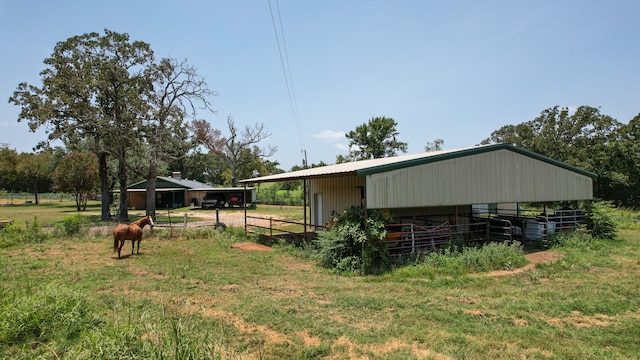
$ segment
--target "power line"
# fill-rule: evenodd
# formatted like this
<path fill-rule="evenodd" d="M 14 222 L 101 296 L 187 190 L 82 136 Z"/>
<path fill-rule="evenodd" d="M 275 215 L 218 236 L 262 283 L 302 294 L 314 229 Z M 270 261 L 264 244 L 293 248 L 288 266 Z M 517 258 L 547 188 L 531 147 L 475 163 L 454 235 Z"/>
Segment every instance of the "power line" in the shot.
<path fill-rule="evenodd" d="M 282 48 L 280 43 L 280 38 L 278 34 L 278 28 L 276 25 L 276 20 L 274 16 L 271 0 L 268 0 L 272 23 L 277 44 L 282 69 L 288 94 L 290 106 L 291 108 L 297 133 L 301 148 L 301 153 L 304 153 L 303 163 L 306 167 L 306 149 L 305 149 L 303 136 L 295 94 L 289 61 L 281 15 L 278 0 L 276 0 L 276 8 L 278 17 L 278 21 L 280 29 L 280 35 L 282 38 Z M 282 49 L 284 47 L 284 58 Z"/>

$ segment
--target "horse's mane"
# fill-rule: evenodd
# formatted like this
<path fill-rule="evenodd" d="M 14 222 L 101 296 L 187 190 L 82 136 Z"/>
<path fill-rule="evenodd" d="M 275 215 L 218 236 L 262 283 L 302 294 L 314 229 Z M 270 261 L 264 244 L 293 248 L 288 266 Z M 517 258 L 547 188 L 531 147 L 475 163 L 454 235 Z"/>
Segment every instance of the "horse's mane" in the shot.
<path fill-rule="evenodd" d="M 150 222 L 149 221 L 149 216 L 145 216 L 131 223 L 130 225 L 136 225 L 140 227 L 142 227 L 141 224 L 143 221 L 147 221 L 147 223 L 152 223 Z"/>

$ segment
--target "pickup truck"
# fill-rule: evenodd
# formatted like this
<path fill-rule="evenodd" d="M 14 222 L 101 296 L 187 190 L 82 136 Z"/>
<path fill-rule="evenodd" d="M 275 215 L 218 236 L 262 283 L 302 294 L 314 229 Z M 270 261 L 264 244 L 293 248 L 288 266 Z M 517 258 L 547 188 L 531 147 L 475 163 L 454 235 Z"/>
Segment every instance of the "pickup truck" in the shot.
<path fill-rule="evenodd" d="M 220 208 L 224 207 L 225 203 L 225 202 L 221 195 L 208 193 L 205 196 L 201 202 L 201 208 L 203 209 L 216 208 Z"/>

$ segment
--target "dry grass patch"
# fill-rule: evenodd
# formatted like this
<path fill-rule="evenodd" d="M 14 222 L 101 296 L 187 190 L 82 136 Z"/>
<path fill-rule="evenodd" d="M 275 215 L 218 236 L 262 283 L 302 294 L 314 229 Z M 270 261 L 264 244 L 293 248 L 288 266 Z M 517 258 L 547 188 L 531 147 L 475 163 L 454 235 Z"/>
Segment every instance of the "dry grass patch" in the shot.
<path fill-rule="evenodd" d="M 610 326 L 618 320 L 614 317 L 608 316 L 603 314 L 599 314 L 592 316 L 586 316 L 582 315 L 579 311 L 574 311 L 571 316 L 563 318 L 546 319 L 545 322 L 551 326 L 562 327 L 568 326 L 572 326 L 578 328 L 602 327 L 606 327 Z"/>

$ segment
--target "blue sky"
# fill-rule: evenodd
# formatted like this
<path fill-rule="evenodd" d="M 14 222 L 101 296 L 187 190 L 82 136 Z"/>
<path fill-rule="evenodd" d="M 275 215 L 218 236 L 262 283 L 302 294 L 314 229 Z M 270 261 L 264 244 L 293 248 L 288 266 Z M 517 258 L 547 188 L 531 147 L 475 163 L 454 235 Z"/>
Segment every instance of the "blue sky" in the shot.
<path fill-rule="evenodd" d="M 313 1 L 271 0 L 282 51 L 284 47 L 278 14 L 279 7 L 296 111 L 292 110 L 278 49 L 268 0 L 226 1 L 22 1 L 0 0 L 0 46 L 3 50 L 0 67 L 0 143 L 25 153 L 47 136 L 41 131 L 30 134 L 26 124 L 16 122 L 19 109 L 6 101 L 21 81 L 40 86 L 39 72 L 45 68 L 42 61 L 50 55 L 56 43 L 76 35 L 108 29 L 129 34 L 132 40 L 149 42 L 157 57 L 187 58 L 219 95 L 211 99 L 217 114 L 199 114 L 224 132 L 229 114 L 241 126 L 263 123 L 272 136 L 263 143 L 279 147 L 274 159 L 286 170 L 301 162 L 303 148 L 310 163 L 334 163 L 337 154 L 348 154 L 346 132 L 376 116 L 392 117 L 398 122 L 399 140 L 409 143 L 408 153 L 423 152 L 426 144 L 441 137 L 446 149 L 473 146 L 504 125 L 519 123 L 533 119 L 544 109 L 557 105 L 573 108 L 582 105 L 600 107 L 601 112 L 625 123 L 640 113 L 640 31 L 637 25 L 640 12 L 640 1 L 561 1 L 417 1 L 335 0 Z"/>

